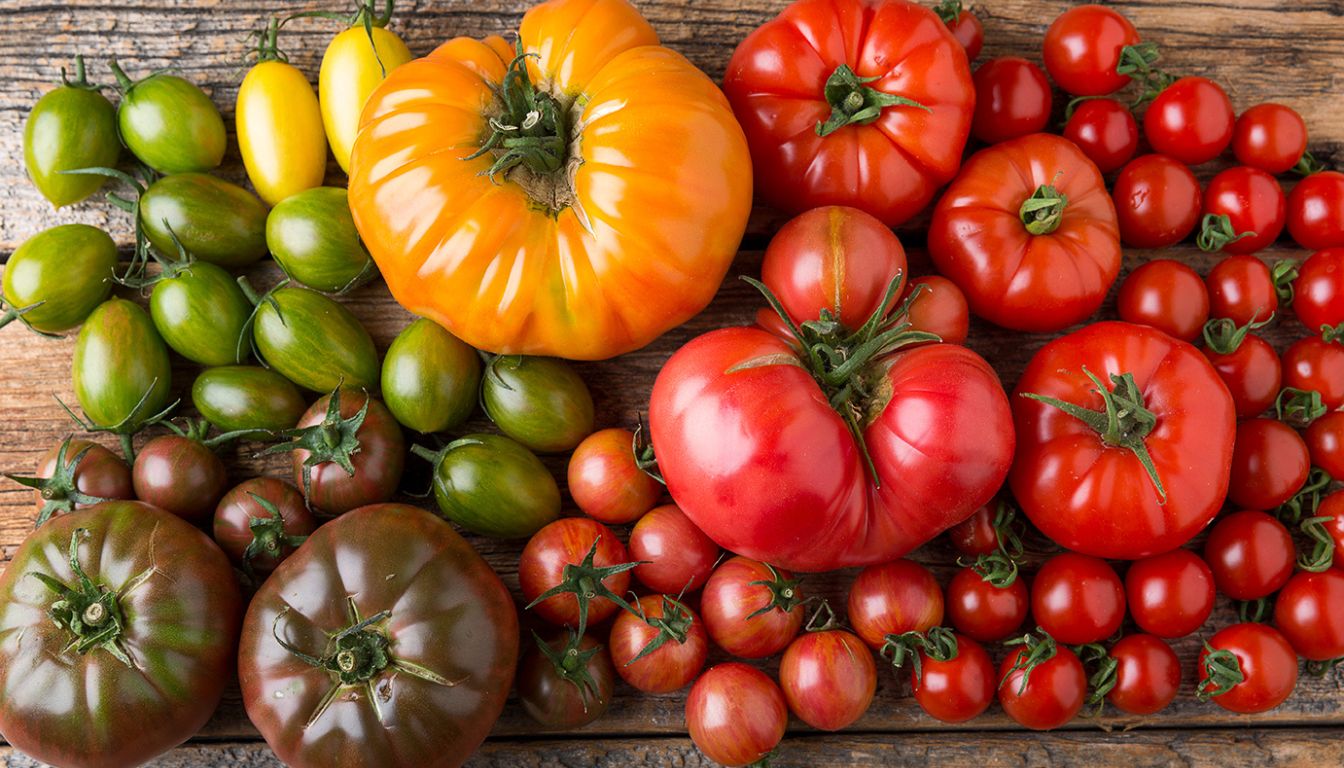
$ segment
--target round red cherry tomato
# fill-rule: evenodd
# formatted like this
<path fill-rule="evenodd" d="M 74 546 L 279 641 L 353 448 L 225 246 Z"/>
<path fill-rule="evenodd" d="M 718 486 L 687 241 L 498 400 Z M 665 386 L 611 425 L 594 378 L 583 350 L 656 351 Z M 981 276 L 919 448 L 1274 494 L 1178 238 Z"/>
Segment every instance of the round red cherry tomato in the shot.
<path fill-rule="evenodd" d="M 1305 431 L 1305 439 L 1308 445 L 1312 464 L 1322 469 L 1333 478 L 1344 478 L 1344 412 L 1337 411 L 1326 415 L 1314 421 Z"/>
<path fill-rule="evenodd" d="M 953 546 L 960 554 L 972 557 L 989 554 L 997 550 L 999 546 L 998 532 L 995 525 L 995 520 L 997 513 L 997 504 L 992 502 L 979 508 L 968 518 L 948 530 L 948 537 Z"/>
<path fill-rule="evenodd" d="M 1298 112 L 1287 106 L 1271 102 L 1256 105 L 1246 110 L 1237 118 L 1234 129 L 1233 149 L 1237 162 L 1277 175 L 1292 169 L 1302 157 L 1307 147 L 1307 129 L 1304 121 Z"/>
<path fill-rule="evenodd" d="M 1026 619 L 1029 608 L 1028 587 L 1021 575 L 1005 587 L 999 587 L 987 581 L 973 567 L 959 569 L 947 587 L 946 609 L 949 622 L 958 632 L 980 642 L 991 643 L 1002 641 L 1018 631 Z"/>
<path fill-rule="evenodd" d="M 1327 519 L 1322 522 L 1322 526 L 1333 542 L 1333 549 L 1332 564 L 1337 569 L 1344 569 L 1344 491 L 1337 491 L 1325 497 L 1319 504 L 1316 515 Z"/>
<path fill-rule="evenodd" d="M 973 62 L 982 50 L 984 33 L 982 24 L 975 14 L 963 8 L 960 0 L 943 0 L 934 9 L 947 26 L 956 40 L 961 44 L 969 61 Z"/>
<path fill-rule="evenodd" d="M 1307 480 L 1310 469 L 1309 450 L 1304 440 L 1294 429 L 1279 421 L 1267 418 L 1258 418 L 1241 422 L 1237 430 L 1228 495 L 1228 503 L 1245 509 L 1266 510 L 1275 508 L 1292 498 Z"/>
<path fill-rule="evenodd" d="M 665 595 L 650 595 L 639 598 L 636 608 L 639 613 L 621 612 L 612 625 L 608 646 L 616 670 L 620 677 L 637 690 L 654 693 L 664 693 L 678 690 L 691 683 L 704 666 L 708 651 L 708 640 L 702 623 L 692 610 L 679 601 Z"/>
<path fill-rule="evenodd" d="M 587 515 L 605 524 L 625 524 L 634 522 L 652 509 L 662 492 L 662 486 L 636 464 L 633 448 L 634 436 L 629 430 L 611 427 L 591 434 L 576 447 L 569 461 L 567 474 L 569 491 L 577 506 Z"/>
<path fill-rule="evenodd" d="M 1074 645 L 1099 642 L 1118 632 L 1125 615 L 1125 589 L 1115 570 L 1102 559 L 1074 553 L 1064 553 L 1051 558 L 1043 564 L 1033 581 L 1031 592 L 1032 615 L 1037 624 L 1059 642 Z"/>
<path fill-rule="evenodd" d="M 783 651 L 798 633 L 804 622 L 803 594 L 790 573 L 738 555 L 726 561 L 715 570 L 706 583 L 701 598 L 701 614 L 710 637 L 720 647 L 734 656 L 751 659 L 765 658 Z"/>
<path fill-rule="evenodd" d="M 1326 408 L 1334 412 L 1344 406 L 1344 338 L 1327 342 L 1318 336 L 1310 336 L 1296 342 L 1286 350 L 1282 358 L 1282 378 L 1284 386 L 1319 393 Z"/>
<path fill-rule="evenodd" d="M 1210 343 L 1201 349 L 1227 386 L 1235 405 L 1237 417 L 1243 419 L 1256 417 L 1273 405 L 1281 389 L 1281 368 L 1278 362 L 1278 356 L 1271 344 L 1261 337 L 1249 332 L 1233 347 L 1217 347 Z"/>
<path fill-rule="evenodd" d="M 889 563 L 866 567 L 857 576 L 849 591 L 847 605 L 849 622 L 861 638 L 873 649 L 882 649 L 889 635 L 900 635 L 907 632 L 924 632 L 941 623 L 944 615 L 944 596 L 933 574 L 926 568 L 910 560 L 901 559 Z"/>
<path fill-rule="evenodd" d="M 1130 77 L 1117 72 L 1123 49 L 1140 43 L 1139 34 L 1127 18 L 1112 9 L 1099 5 L 1084 5 L 1069 9 L 1056 18 L 1046 32 L 1043 49 L 1043 59 L 1050 76 L 1064 91 L 1075 96 L 1095 96 L 1113 93 L 1129 83 Z"/>
<path fill-rule="evenodd" d="M 650 511 L 637 522 L 630 533 L 628 547 L 631 558 L 638 563 L 633 572 L 636 578 L 651 590 L 668 594 L 688 593 L 700 589 L 710 577 L 720 553 L 719 547 L 694 525 L 676 505 L 669 504 L 657 507 Z"/>
<path fill-rule="evenodd" d="M 1204 557 L 1212 573 L 1218 590 L 1234 600 L 1254 600 L 1268 596 L 1283 586 L 1292 574 L 1295 554 L 1292 538 L 1281 522 L 1264 512 L 1247 510 L 1224 515 L 1213 527 L 1205 544 Z"/>
<path fill-rule="evenodd" d="M 1319 573 L 1299 572 L 1292 576 L 1276 597 L 1274 613 L 1274 623 L 1301 657 L 1311 661 L 1328 661 L 1344 656 L 1344 570 L 1330 569 Z"/>
<path fill-rule="evenodd" d="M 932 333 L 940 337 L 944 343 L 961 344 L 965 342 L 969 332 L 969 307 L 964 293 L 950 280 L 936 274 L 911 279 L 907 284 L 901 301 L 908 298 L 916 290 L 920 291 L 910 306 L 907 318 L 913 330 Z"/>
<path fill-rule="evenodd" d="M 788 710 L 784 696 L 779 687 L 765 673 L 741 663 L 726 663 L 710 668 L 693 685 L 686 701 L 685 716 L 689 733 L 696 746 L 710 759 L 727 766 L 744 766 L 756 763 L 771 753 L 783 737 L 787 726 Z"/>
<path fill-rule="evenodd" d="M 1287 228 L 1294 241 L 1304 248 L 1314 250 L 1344 246 L 1344 174 L 1336 171 L 1314 173 L 1299 181 L 1288 196 L 1288 209 Z"/>
<path fill-rule="evenodd" d="M 988 654 L 979 643 L 967 636 L 955 635 L 956 655 L 946 659 L 937 659 L 920 649 L 920 664 L 911 666 L 911 687 L 915 700 L 926 713 L 940 721 L 948 723 L 961 723 L 971 720 L 985 711 L 993 700 L 998 682 L 993 664 Z"/>
<path fill-rule="evenodd" d="M 1051 89 L 1044 72 L 1035 64 L 1023 58 L 1010 56 L 991 59 L 980 66 L 973 74 L 976 98 L 971 134 L 977 139 L 988 144 L 992 144 L 1042 131 L 1049 121 L 1052 103 Z"/>
<path fill-rule="evenodd" d="M 629 587 L 631 567 L 626 549 L 614 532 L 597 521 L 580 516 L 556 520 L 542 528 L 528 541 L 519 559 L 519 582 L 523 598 L 531 604 L 548 591 L 564 586 L 570 589 L 530 605 L 547 622 L 579 629 L 580 634 L 586 626 L 599 623 L 614 614 L 622 606 L 611 597 L 622 601 Z"/>
<path fill-rule="evenodd" d="M 1193 342 L 1199 337 L 1209 317 L 1210 302 L 1204 280 L 1189 266 L 1171 259 L 1156 259 L 1142 265 L 1128 275 L 1121 286 L 1117 302 L 1119 318 L 1128 322 L 1154 327 L 1186 342 Z"/>
<path fill-rule="evenodd" d="M 1294 283 L 1295 296 L 1293 308 L 1304 325 L 1314 332 L 1320 332 L 1327 328 L 1338 329 L 1344 322 L 1344 248 L 1329 248 L 1313 254 L 1301 264 L 1298 276 Z"/>
<path fill-rule="evenodd" d="M 1222 629 L 1209 639 L 1199 658 L 1199 697 L 1205 699 L 1210 698 L 1225 709 L 1239 713 L 1257 713 L 1271 710 L 1286 700 L 1296 686 L 1298 675 L 1298 659 L 1292 647 L 1279 631 L 1267 625 L 1255 623 L 1240 623 Z"/>
<path fill-rule="evenodd" d="M 1139 143 L 1137 123 L 1129 107 L 1114 99 L 1104 98 L 1087 100 L 1078 105 L 1068 119 L 1063 130 L 1063 136 L 1072 141 L 1096 164 L 1102 173 L 1108 173 L 1122 167 L 1133 158 Z"/>
<path fill-rule="evenodd" d="M 1035 730 L 1049 730 L 1067 724 L 1081 711 L 1087 693 L 1087 675 L 1075 652 L 1049 638 L 1035 642 L 1045 646 L 1024 646 L 1009 654 L 1001 663 L 999 671 L 1001 682 L 998 689 L 998 699 L 1006 714 L 1023 726 Z M 1030 663 L 1034 653 L 1037 657 L 1035 665 Z"/>
<path fill-rule="evenodd" d="M 1144 132 L 1150 144 L 1156 152 L 1168 155 L 1188 165 L 1198 165 L 1218 157 L 1232 141 L 1235 115 L 1229 98 L 1221 87 L 1209 79 L 1200 77 L 1185 77 L 1177 80 L 1161 92 L 1148 107 L 1144 119 Z"/>
<path fill-rule="evenodd" d="M 1108 654 L 1116 661 L 1115 684 L 1106 697 L 1118 710 L 1135 715 L 1149 715 L 1166 708 L 1175 698 L 1181 682 L 1181 666 L 1177 655 L 1165 641 L 1152 635 L 1139 633 L 1125 636 L 1111 647 Z"/>
<path fill-rule="evenodd" d="M 1214 266 L 1206 277 L 1212 317 L 1232 319 L 1239 327 L 1258 321 L 1265 321 L 1278 311 L 1279 302 L 1270 268 L 1258 258 L 1248 255 L 1236 255 L 1224 259 Z"/>
<path fill-rule="evenodd" d="M 1237 166 L 1220 172 L 1210 182 L 1204 191 L 1203 204 L 1204 221 L 1199 239 L 1200 247 L 1207 251 L 1221 251 L 1232 254 L 1247 254 L 1261 250 L 1273 243 L 1282 232 L 1286 219 L 1286 199 L 1276 179 L 1265 171 L 1245 166 Z M 1221 222 L 1222 215 L 1227 217 L 1227 223 Z"/>
<path fill-rule="evenodd" d="M 1163 248 L 1184 240 L 1194 229 L 1199 220 L 1202 200 L 1199 182 L 1187 166 L 1167 155 L 1149 154 L 1137 158 L 1125 165 L 1116 179 L 1112 193 L 1122 239 L 1128 245 L 1140 248 Z"/>
<path fill-rule="evenodd" d="M 1176 550 L 1136 561 L 1130 565 L 1125 578 L 1127 602 L 1131 616 L 1142 630 L 1158 637 L 1172 639 L 1187 636 L 1203 626 L 1212 612 L 1216 594 L 1214 576 L 1208 565 L 1196 553 L 1183 549 Z"/>
<path fill-rule="evenodd" d="M 840 628 L 804 632 L 790 644 L 780 661 L 779 682 L 790 710 L 800 719 L 812 727 L 827 731 L 836 731 L 848 726 L 860 718 L 870 707 L 876 689 L 877 675 L 872 653 L 856 635 Z"/>

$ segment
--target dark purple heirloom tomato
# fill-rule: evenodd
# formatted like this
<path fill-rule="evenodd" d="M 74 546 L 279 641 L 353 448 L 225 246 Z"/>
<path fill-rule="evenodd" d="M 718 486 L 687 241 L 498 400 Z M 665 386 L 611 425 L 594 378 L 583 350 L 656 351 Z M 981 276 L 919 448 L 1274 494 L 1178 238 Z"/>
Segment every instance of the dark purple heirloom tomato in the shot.
<path fill-rule="evenodd" d="M 216 541 L 237 566 L 248 572 L 260 575 L 268 574 L 316 529 L 316 522 L 297 489 L 286 481 L 262 476 L 245 481 L 227 492 L 216 507 L 213 525 L 213 533 Z"/>

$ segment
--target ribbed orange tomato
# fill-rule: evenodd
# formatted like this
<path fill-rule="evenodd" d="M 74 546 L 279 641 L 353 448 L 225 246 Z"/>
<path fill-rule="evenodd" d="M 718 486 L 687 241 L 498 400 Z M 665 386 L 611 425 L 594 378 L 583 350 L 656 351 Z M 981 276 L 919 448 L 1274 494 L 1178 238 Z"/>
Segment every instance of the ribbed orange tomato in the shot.
<path fill-rule="evenodd" d="M 576 359 L 601 359 L 639 348 L 701 310 L 714 295 L 740 242 L 751 204 L 751 169 L 745 138 L 720 90 L 681 55 L 660 46 L 654 30 L 626 0 L 552 0 L 528 11 L 521 24 L 518 52 L 500 37 L 451 39 L 428 56 L 394 70 L 368 101 L 351 159 L 349 198 L 356 225 L 395 298 L 411 312 L 431 318 L 471 345 L 494 352 L 556 355 Z"/>

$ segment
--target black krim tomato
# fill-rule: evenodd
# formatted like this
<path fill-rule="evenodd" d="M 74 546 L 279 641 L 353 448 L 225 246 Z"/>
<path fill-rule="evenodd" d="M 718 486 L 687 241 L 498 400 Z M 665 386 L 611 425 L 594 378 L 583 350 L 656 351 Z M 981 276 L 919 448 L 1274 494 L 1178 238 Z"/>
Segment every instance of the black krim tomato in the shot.
<path fill-rule="evenodd" d="M 0 328 L 17 318 L 39 333 L 55 334 L 78 326 L 110 295 L 118 254 L 114 241 L 102 230 L 83 224 L 67 224 L 48 229 L 26 240 L 7 260 L 3 276 L 3 301 L 7 311 L 0 319 Z"/>
<path fill-rule="evenodd" d="M 175 254 L 174 236 L 197 259 L 228 268 L 240 268 L 254 263 L 266 253 L 265 225 L 268 212 L 264 203 L 252 193 L 242 187 L 203 173 L 181 173 L 159 178 L 140 195 L 139 218 L 145 235 L 153 246 L 163 253 Z"/>
<path fill-rule="evenodd" d="M 194 406 L 205 419 L 223 431 L 252 431 L 251 437 L 263 436 L 267 432 L 278 432 L 293 428 L 302 416 L 307 406 L 300 392 L 294 384 L 276 372 L 257 366 L 222 366 L 206 369 L 200 373 L 192 386 L 191 397 Z"/>
<path fill-rule="evenodd" d="M 55 518 L 29 536 L 0 577 L 0 732 L 8 743 L 39 761 L 69 768 L 115 768 L 143 763 L 193 736 L 210 717 L 231 677 L 242 602 L 227 558 L 208 537 L 180 519 L 143 503 L 114 501 Z"/>
<path fill-rule="evenodd" d="M 514 675 L 519 641 L 517 614 L 510 594 L 491 568 L 448 524 L 415 507 L 390 504 L 364 507 L 319 527 L 262 585 L 250 604 L 242 631 L 238 668 L 246 713 L 282 762 L 294 768 L 357 766 L 364 768 L 449 768 L 462 765 L 490 731 L 503 708 Z"/>
<path fill-rule="evenodd" d="M 308 289 L 286 286 L 273 291 L 261 299 L 254 318 L 253 341 L 262 358 L 270 367 L 301 387 L 318 392 L 328 392 L 342 385 L 373 390 L 379 386 L 380 369 L 378 354 L 372 339 L 356 317 L 340 303 L 320 293 Z"/>
<path fill-rule="evenodd" d="M 132 474 L 136 498 L 198 524 L 208 521 L 228 487 L 228 477 L 225 465 L 214 449 L 241 435 L 227 432 L 208 439 L 209 423 L 204 421 L 188 422 L 184 429 L 169 422 L 165 423 L 174 433 L 155 437 L 144 444 L 134 459 Z"/>
<path fill-rule="evenodd" d="M 481 401 L 488 416 L 506 434 L 534 451 L 548 453 L 570 451 L 594 430 L 594 405 L 587 386 L 569 363 L 555 358 L 510 355 L 495 357 L 487 364 L 482 378 Z"/>
<path fill-rule="evenodd" d="M 265 453 L 292 452 L 294 479 L 313 510 L 336 516 L 355 508 L 390 500 L 396 491 L 404 468 L 406 448 L 401 429 L 383 404 L 359 389 L 338 389 L 314 403 L 299 421 L 296 427 L 283 433 L 291 441 L 270 447 Z"/>
<path fill-rule="evenodd" d="M 121 138 L 134 155 L 146 165 L 158 172 L 168 174 L 210 170 L 220 164 L 226 148 L 226 135 L 222 117 L 210 98 L 197 86 L 178 76 L 159 72 L 138 81 L 132 81 L 113 58 L 108 64 L 117 80 L 122 96 L 117 115 Z"/>
<path fill-rule="evenodd" d="M 453 441 L 436 453 L 417 445 L 411 451 L 434 466 L 433 488 L 438 507 L 444 516 L 472 533 L 502 538 L 528 538 L 559 517 L 561 502 L 560 493 L 554 477 L 534 454 L 518 442 L 503 436 L 479 433 L 468 435 Z"/>
<path fill-rule="evenodd" d="M 295 194 L 278 203 L 270 212 L 266 220 L 265 235 L 266 243 L 275 260 L 291 279 L 303 285 L 320 291 L 343 292 L 358 285 L 376 274 L 376 269 L 356 230 L 349 208 L 346 189 L 337 187 L 315 187 Z"/>
<path fill-rule="evenodd" d="M 100 189 L 106 179 L 102 176 L 66 173 L 81 168 L 115 166 L 120 155 L 121 145 L 117 131 L 116 110 L 97 85 L 90 84 L 87 79 L 83 56 L 76 56 L 74 80 L 69 79 L 62 68 L 62 84 L 41 97 L 29 113 L 24 125 L 24 160 L 29 177 L 42 195 L 57 208 L 83 200 Z"/>
<path fill-rule="evenodd" d="M 96 443 L 66 437 L 60 444 L 52 448 L 38 461 L 35 476 L 5 475 L 11 479 L 35 490 L 38 513 L 35 526 L 44 524 L 52 515 L 90 506 L 106 500 L 126 500 L 134 498 L 130 467 L 112 451 Z"/>
<path fill-rule="evenodd" d="M 515 681 L 520 704 L 527 715 L 545 728 L 567 730 L 578 728 L 595 721 L 605 714 L 611 702 L 615 685 L 615 669 L 607 649 L 590 635 L 577 635 L 572 630 L 556 631 L 549 639 L 533 633 L 533 641 L 521 659 Z"/>
<path fill-rule="evenodd" d="M 254 577 L 268 575 L 316 529 L 316 522 L 299 491 L 292 484 L 276 478 L 262 477 L 244 481 L 227 492 L 216 507 L 213 523 L 214 539 L 230 558 L 246 574 Z"/>
<path fill-rule="evenodd" d="M 458 426 L 471 416 L 477 404 L 481 373 L 480 359 L 476 351 L 431 320 L 422 318 L 413 322 L 400 333 L 388 349 L 382 364 L 381 380 L 383 397 L 388 407 L 401 424 L 420 433 L 442 432 Z"/>
<path fill-rule="evenodd" d="M 167 349 L 147 313 L 133 302 L 114 297 L 101 304 L 87 319 L 76 339 L 72 365 L 73 389 L 87 419 L 86 429 L 113 432 L 121 438 L 124 452 L 128 457 L 134 456 L 129 437 L 145 426 L 162 418 L 173 406 L 169 403 L 170 367 Z"/>
<path fill-rule="evenodd" d="M 180 241 L 174 241 L 179 256 L 177 260 L 164 259 L 155 254 L 162 268 L 158 275 L 141 282 L 142 286 L 153 285 L 149 301 L 151 318 L 164 341 L 177 353 L 190 361 L 209 366 L 242 363 L 251 349 L 245 334 L 254 308 L 241 287 L 223 267 L 188 256 Z"/>

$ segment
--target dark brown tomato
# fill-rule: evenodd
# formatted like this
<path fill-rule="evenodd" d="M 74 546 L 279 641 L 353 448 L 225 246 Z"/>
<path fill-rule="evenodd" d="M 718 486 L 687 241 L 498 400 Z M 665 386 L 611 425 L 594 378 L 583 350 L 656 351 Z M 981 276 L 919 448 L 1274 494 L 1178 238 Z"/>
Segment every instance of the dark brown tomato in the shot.
<path fill-rule="evenodd" d="M 579 728 L 597 720 L 607 712 L 614 694 L 616 674 L 608 650 L 590 635 L 585 634 L 574 644 L 569 643 L 570 633 L 561 631 L 544 640 L 553 659 L 534 642 L 523 656 L 519 666 L 515 682 L 519 700 L 525 713 L 546 729 L 567 730 Z"/>
<path fill-rule="evenodd" d="M 117 455 L 107 448 L 87 440 L 69 438 L 64 457 L 66 472 L 56 473 L 61 456 L 61 444 L 54 446 L 39 460 L 35 477 L 42 480 L 56 478 L 56 482 L 46 484 L 46 489 L 39 488 L 35 491 L 36 505 L 40 513 L 52 503 L 66 502 L 65 510 L 89 506 L 69 498 L 70 491 L 93 498 L 108 500 L 128 500 L 134 498 L 130 467 Z M 73 460 L 87 448 L 87 452 L 77 463 Z"/>
<path fill-rule="evenodd" d="M 270 574 L 316 527 L 316 522 L 298 490 L 288 482 L 276 478 L 262 477 L 247 480 L 235 486 L 225 494 L 216 507 L 213 524 L 214 539 L 237 566 L 260 575 Z M 274 507 L 273 513 L 263 502 Z"/>
<path fill-rule="evenodd" d="M 221 459 L 209 448 L 197 440 L 177 435 L 163 435 L 150 440 L 137 454 L 132 472 L 136 498 L 198 524 L 209 520 L 218 502 L 228 488 L 227 471 Z"/>
<path fill-rule="evenodd" d="M 363 421 L 353 433 L 359 449 L 348 456 L 355 473 L 349 474 L 337 462 L 327 461 L 305 468 L 310 452 L 302 447 L 292 452 L 295 485 L 304 490 L 310 507 L 319 512 L 336 515 L 362 506 L 389 501 L 395 493 L 403 472 L 406 453 L 405 441 L 399 424 L 384 405 L 361 391 L 345 389 L 339 401 L 339 417 L 344 420 L 355 418 L 367 400 L 368 407 Z M 302 429 L 322 424 L 327 416 L 330 395 L 316 401 L 299 421 L 297 428 Z"/>

